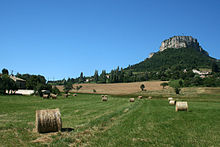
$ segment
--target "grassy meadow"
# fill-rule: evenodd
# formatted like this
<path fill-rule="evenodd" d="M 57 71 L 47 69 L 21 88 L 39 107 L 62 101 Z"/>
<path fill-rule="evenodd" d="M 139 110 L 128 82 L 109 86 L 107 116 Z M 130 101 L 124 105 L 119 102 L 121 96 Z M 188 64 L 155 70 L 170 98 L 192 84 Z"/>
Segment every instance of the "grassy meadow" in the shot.
<path fill-rule="evenodd" d="M 186 93 L 179 96 L 165 93 L 142 92 L 144 99 L 139 100 L 136 98 L 134 103 L 129 103 L 129 98 L 138 96 L 140 93 L 133 94 L 133 95 L 109 96 L 107 103 L 101 101 L 101 96 L 97 94 L 79 94 L 75 97 L 71 96 L 67 98 L 60 96 L 55 100 L 49 99 L 45 100 L 36 96 L 0 96 L 0 146 L 101 146 L 99 147 L 108 146 L 169 146 L 220 146 L 220 88 L 209 89 L 204 93 L 196 93 L 196 90 L 189 89 L 184 92 Z M 34 130 L 35 126 L 35 111 L 41 109 L 59 108 L 61 112 L 63 125 L 63 132 L 39 134 Z M 172 96 L 177 99 L 188 101 L 189 108 L 189 112 L 175 112 L 174 106 L 169 106 L 167 96 Z M 154 96 L 151 100 L 147 99 L 148 95 Z M 190 97 L 188 93 L 195 93 Z"/>

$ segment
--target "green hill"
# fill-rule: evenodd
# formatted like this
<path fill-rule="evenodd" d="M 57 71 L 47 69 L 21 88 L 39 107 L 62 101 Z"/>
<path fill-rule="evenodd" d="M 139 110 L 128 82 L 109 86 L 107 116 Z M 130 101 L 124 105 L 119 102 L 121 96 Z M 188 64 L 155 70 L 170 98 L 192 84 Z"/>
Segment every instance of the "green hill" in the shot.
<path fill-rule="evenodd" d="M 176 49 L 170 48 L 170 49 L 163 50 L 165 51 L 155 53 L 151 58 L 147 58 L 147 59 L 139 63 L 126 68 L 127 70 L 131 70 L 137 72 L 156 71 L 158 71 L 162 69 L 169 69 L 169 68 L 178 66 L 179 67 L 182 69 L 191 68 L 209 68 L 210 70 L 213 61 L 215 61 L 217 60 L 207 55 L 207 52 L 201 52 L 193 48 L 184 48 Z"/>

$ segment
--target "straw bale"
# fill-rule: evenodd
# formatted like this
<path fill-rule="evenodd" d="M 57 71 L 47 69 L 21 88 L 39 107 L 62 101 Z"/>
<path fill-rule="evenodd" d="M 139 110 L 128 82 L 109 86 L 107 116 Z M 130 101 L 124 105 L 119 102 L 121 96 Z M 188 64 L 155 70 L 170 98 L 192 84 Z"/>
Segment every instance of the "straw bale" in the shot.
<path fill-rule="evenodd" d="M 176 111 L 188 111 L 188 103 L 186 102 L 176 102 Z"/>
<path fill-rule="evenodd" d="M 176 101 L 174 100 L 170 100 L 169 103 L 169 105 L 175 105 L 176 103 Z"/>
<path fill-rule="evenodd" d="M 130 98 L 130 102 L 134 102 L 135 100 L 135 98 Z"/>
<path fill-rule="evenodd" d="M 36 113 L 36 120 L 35 125 L 37 132 L 42 133 L 56 132 L 61 131 L 62 127 L 62 124 L 60 110 L 58 109 L 49 109 L 47 110 L 37 110 Z"/>

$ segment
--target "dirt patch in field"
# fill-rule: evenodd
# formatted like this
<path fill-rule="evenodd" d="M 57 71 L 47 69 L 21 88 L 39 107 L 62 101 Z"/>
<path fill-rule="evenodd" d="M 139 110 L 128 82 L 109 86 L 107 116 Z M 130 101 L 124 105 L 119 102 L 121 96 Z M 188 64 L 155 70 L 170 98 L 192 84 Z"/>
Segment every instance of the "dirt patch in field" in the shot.
<path fill-rule="evenodd" d="M 141 91 L 140 86 L 142 84 L 146 85 L 145 86 L 145 89 L 148 91 L 162 90 L 163 89 L 162 86 L 159 85 L 165 81 L 150 81 L 148 82 L 140 82 L 126 83 L 122 83 L 104 84 L 73 84 L 73 88 L 74 87 L 81 85 L 82 87 L 79 91 L 73 90 L 70 92 L 87 93 L 94 93 L 93 89 L 97 90 L 96 91 L 95 93 L 102 94 L 129 94 L 139 92 Z M 63 91 L 63 86 L 57 86 L 57 88 L 61 91 Z"/>

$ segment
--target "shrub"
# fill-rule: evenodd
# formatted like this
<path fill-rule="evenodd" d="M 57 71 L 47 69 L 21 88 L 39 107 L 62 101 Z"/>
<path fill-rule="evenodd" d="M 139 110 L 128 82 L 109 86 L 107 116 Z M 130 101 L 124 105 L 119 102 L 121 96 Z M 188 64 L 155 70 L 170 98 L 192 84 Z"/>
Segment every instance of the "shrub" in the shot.
<path fill-rule="evenodd" d="M 164 82 L 159 85 L 164 87 L 162 88 L 164 89 L 167 85 L 168 87 L 168 83 Z"/>
<path fill-rule="evenodd" d="M 179 87 L 175 87 L 174 90 L 176 94 L 180 94 L 181 89 Z"/>
<path fill-rule="evenodd" d="M 142 91 L 143 91 L 145 87 L 144 83 L 143 85 L 142 83 L 140 87 Z"/>

